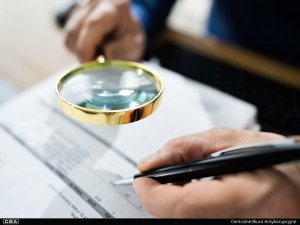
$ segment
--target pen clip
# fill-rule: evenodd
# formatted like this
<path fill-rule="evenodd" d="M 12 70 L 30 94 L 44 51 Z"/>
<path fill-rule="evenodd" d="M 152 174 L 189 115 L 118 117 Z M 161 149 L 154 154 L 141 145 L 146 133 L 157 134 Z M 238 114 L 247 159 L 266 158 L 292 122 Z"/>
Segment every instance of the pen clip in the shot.
<path fill-rule="evenodd" d="M 280 145 L 293 144 L 297 142 L 298 141 L 293 138 L 288 138 L 288 139 L 273 141 L 266 142 L 253 144 L 243 145 L 226 149 L 216 152 L 212 154 L 211 153 L 211 157 L 218 157 L 224 154 L 225 153 L 237 150 L 242 150 L 247 149 L 251 147 L 261 147 L 271 145 L 276 145 L 276 146 Z"/>

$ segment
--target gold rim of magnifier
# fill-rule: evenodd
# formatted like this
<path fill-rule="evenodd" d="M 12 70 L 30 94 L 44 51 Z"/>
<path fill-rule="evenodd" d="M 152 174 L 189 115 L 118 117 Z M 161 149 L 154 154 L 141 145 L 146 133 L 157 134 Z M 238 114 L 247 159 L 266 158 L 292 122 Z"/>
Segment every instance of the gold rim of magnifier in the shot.
<path fill-rule="evenodd" d="M 84 64 L 80 66 L 63 75 L 57 82 L 55 88 L 57 98 L 59 106 L 62 112 L 74 119 L 83 122 L 99 125 L 118 125 L 131 123 L 145 118 L 153 113 L 157 108 L 160 102 L 161 97 L 163 90 L 163 84 L 160 78 L 153 72 L 145 66 L 139 63 L 129 61 L 115 60 L 105 60 L 102 58 L 97 59 L 99 60 Z M 151 76 L 154 80 L 157 88 L 159 92 L 155 98 L 148 102 L 136 107 L 128 109 L 116 110 L 102 110 L 90 109 L 78 106 L 65 100 L 60 93 L 63 83 L 68 79 L 73 76 L 77 75 L 78 73 L 93 68 L 123 68 L 141 70 L 145 73 Z"/>

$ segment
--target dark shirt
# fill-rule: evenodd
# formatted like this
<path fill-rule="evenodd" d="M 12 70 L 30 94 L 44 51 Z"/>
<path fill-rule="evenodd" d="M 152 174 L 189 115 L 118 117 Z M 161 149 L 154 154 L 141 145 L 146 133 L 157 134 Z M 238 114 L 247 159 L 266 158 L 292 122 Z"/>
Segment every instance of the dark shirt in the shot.
<path fill-rule="evenodd" d="M 208 23 L 207 29 L 210 34 L 215 36 L 222 40 L 237 44 L 250 49 L 260 52 L 296 65 L 300 67 L 300 27 L 299 23 L 300 19 L 300 2 L 298 1 L 253 0 L 249 1 L 231 0 L 214 0 Z M 163 26 L 166 18 L 175 0 L 132 0 L 132 10 L 140 20 L 147 34 L 152 35 Z"/>

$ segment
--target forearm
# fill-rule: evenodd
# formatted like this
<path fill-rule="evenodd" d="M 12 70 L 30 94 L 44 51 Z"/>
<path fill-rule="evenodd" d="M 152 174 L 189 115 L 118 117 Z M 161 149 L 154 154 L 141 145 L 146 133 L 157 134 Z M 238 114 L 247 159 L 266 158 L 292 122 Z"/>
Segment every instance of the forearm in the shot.
<path fill-rule="evenodd" d="M 139 20 L 145 31 L 148 36 L 154 34 L 165 25 L 165 21 L 175 0 L 132 0 L 131 3 L 131 8 L 132 12 Z"/>

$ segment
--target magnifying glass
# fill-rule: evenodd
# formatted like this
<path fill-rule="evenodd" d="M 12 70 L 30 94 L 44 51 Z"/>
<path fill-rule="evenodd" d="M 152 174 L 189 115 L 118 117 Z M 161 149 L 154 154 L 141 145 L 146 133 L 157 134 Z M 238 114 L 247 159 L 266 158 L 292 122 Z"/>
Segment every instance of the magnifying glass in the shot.
<path fill-rule="evenodd" d="M 74 119 L 83 122 L 100 125 L 119 125 L 134 122 L 145 118 L 153 113 L 157 108 L 159 104 L 163 90 L 163 85 L 161 79 L 153 72 L 143 65 L 135 62 L 115 60 L 106 60 L 101 56 L 95 61 L 84 64 L 63 75 L 56 84 L 56 94 L 60 108 L 65 114 Z"/>

